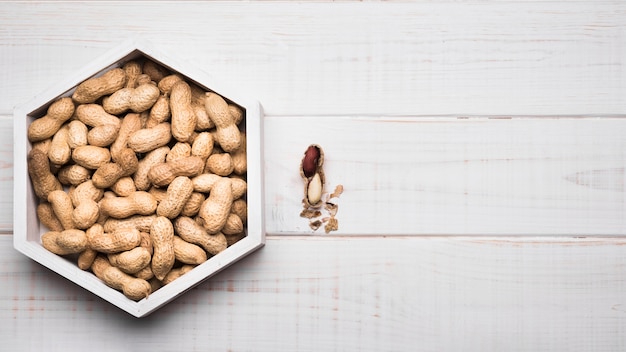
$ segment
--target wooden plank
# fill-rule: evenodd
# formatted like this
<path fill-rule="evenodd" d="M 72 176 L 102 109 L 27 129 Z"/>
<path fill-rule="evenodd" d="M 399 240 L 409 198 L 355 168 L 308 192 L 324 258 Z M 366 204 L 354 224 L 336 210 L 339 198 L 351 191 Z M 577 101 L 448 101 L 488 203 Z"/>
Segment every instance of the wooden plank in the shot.
<path fill-rule="evenodd" d="M 304 184 L 298 172 L 302 156 L 308 145 L 314 143 L 321 145 L 325 152 L 326 190 L 331 193 L 336 185 L 343 184 L 344 192 L 340 198 L 337 216 L 340 234 L 374 235 L 378 234 L 529 235 L 623 235 L 626 231 L 624 179 L 626 142 L 626 119 L 620 118 L 468 118 L 331 117 L 267 117 L 265 128 L 266 227 L 271 234 L 312 233 L 308 220 L 299 217 Z"/>
<path fill-rule="evenodd" d="M 626 109 L 626 71 L 621 68 L 625 56 L 626 3 L 616 0 L 576 2 L 490 2 L 338 3 L 282 3 L 278 6 L 271 2 L 179 2 L 148 7 L 145 2 L 121 2 L 112 6 L 106 2 L 83 3 L 77 16 L 75 2 L 4 2 L 0 4 L 0 22 L 6 30 L 0 31 L 0 82 L 0 113 L 8 114 L 14 106 L 28 100 L 127 37 L 140 34 L 159 47 L 242 87 L 250 95 L 259 99 L 269 115 L 378 114 L 384 115 L 493 114 L 551 115 L 568 114 L 623 114 Z"/>
<path fill-rule="evenodd" d="M 0 116 L 0 195 L 3 195 L 0 198 L 0 235 L 5 234 L 10 234 L 13 229 L 13 141 L 13 122 L 10 117 Z"/>
<path fill-rule="evenodd" d="M 506 239 L 432 237 L 354 238 L 332 237 L 270 237 L 265 247 L 147 317 L 136 319 L 34 263 L 11 249 L 11 236 L 0 236 L 0 318 L 3 322 L 0 339 L 14 350 L 36 350 L 57 351 L 70 349 L 123 350 L 234 350 L 275 351 L 279 350 L 440 351 L 556 351 L 613 351 L 622 349 L 626 342 L 622 269 L 626 264 L 626 242 L 622 239 L 566 239 L 556 242 L 528 238 Z"/>
<path fill-rule="evenodd" d="M 624 234 L 624 146 L 618 135 L 624 135 L 626 3 L 620 1 L 507 1 L 329 3 L 247 2 L 83 2 L 0 2 L 0 139 L 0 233 L 0 320 L 0 340 L 13 350 L 243 350 L 266 351 L 286 350 L 561 351 L 620 351 L 626 346 L 624 311 L 624 237 L 588 237 Z M 12 140 L 10 114 L 14 106 L 31 98 L 125 38 L 139 33 L 162 49 L 242 86 L 262 102 L 268 116 L 266 148 L 267 224 L 272 233 L 266 247 L 145 319 L 137 320 L 18 254 L 11 245 Z M 307 143 L 321 143 L 326 150 L 329 185 L 345 184 L 339 210 L 340 230 L 337 235 L 289 236 L 310 233 L 305 220 L 298 217 L 302 185 L 295 169 Z M 445 232 L 464 234 L 487 228 L 483 234 L 563 234 L 567 237 L 486 237 L 424 236 Z M 533 116 L 537 118 L 491 121 L 485 116 Z M 467 121 L 456 121 L 457 116 L 475 116 Z"/>
<path fill-rule="evenodd" d="M 576 235 L 583 236 L 606 235 L 623 235 L 626 231 L 624 179 L 626 140 L 622 137 L 626 131 L 626 118 L 563 118 L 553 119 L 531 118 L 495 119 L 484 118 L 366 117 L 269 117 L 265 118 L 265 215 L 267 231 L 272 234 L 312 234 L 308 220 L 300 217 L 304 185 L 298 171 L 302 154 L 310 143 L 320 144 L 326 152 L 325 170 L 327 181 L 326 190 L 330 192 L 340 183 L 346 190 L 339 200 L 339 234 L 380 235 Z M 6 211 L 0 212 L 0 231 L 12 231 L 12 120 L 5 118 L 0 120 L 0 163 L 5 177 L 0 185 L 7 195 L 0 202 Z"/>

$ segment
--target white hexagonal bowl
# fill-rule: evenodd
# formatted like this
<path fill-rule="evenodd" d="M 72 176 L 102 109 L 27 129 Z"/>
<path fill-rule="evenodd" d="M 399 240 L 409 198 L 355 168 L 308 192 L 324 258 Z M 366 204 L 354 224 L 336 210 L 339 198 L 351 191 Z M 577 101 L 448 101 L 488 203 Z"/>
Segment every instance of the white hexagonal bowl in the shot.
<path fill-rule="evenodd" d="M 158 51 L 151 43 L 143 40 L 129 39 L 99 57 L 87 66 L 80 69 L 68 79 L 35 96 L 28 102 L 16 108 L 14 115 L 14 247 L 20 252 L 53 271 L 136 317 L 146 316 L 215 274 L 264 245 L 265 235 L 263 220 L 262 137 L 262 110 L 258 102 L 243 95 L 236 89 L 217 80 L 202 70 Z M 214 91 L 245 109 L 245 127 L 247 139 L 247 187 L 248 218 L 246 228 L 247 236 L 186 274 L 159 289 L 146 298 L 136 302 L 126 298 L 122 293 L 107 286 L 90 272 L 79 269 L 75 263 L 49 252 L 41 245 L 40 237 L 47 229 L 40 224 L 36 214 L 37 198 L 34 193 L 27 170 L 27 155 L 31 149 L 31 145 L 27 138 L 27 127 L 36 118 L 43 116 L 51 103 L 62 96 L 71 96 L 76 86 L 88 78 L 100 75 L 111 68 L 122 66 L 124 62 L 141 57 L 146 57 L 186 77 L 191 81 L 208 90 Z"/>

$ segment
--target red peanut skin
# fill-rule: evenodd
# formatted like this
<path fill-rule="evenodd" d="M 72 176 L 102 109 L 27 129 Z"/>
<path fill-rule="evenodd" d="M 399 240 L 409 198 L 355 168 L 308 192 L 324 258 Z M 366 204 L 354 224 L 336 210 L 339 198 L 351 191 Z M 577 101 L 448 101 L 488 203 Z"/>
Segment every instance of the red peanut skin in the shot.
<path fill-rule="evenodd" d="M 302 166 L 305 177 L 312 177 L 315 173 L 317 169 L 320 153 L 317 147 L 313 146 L 309 146 L 305 153 L 305 155 L 303 159 Z"/>

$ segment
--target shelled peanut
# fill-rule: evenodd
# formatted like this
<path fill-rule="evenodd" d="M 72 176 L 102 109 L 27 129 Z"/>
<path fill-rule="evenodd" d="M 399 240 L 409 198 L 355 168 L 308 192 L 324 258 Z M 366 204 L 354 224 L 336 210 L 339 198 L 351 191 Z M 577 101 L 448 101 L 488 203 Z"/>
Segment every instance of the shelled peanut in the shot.
<path fill-rule="evenodd" d="M 305 181 L 305 195 L 303 201 L 306 207 L 317 207 L 321 205 L 321 201 L 325 180 L 325 175 L 323 171 L 324 155 L 322 148 L 318 145 L 310 145 L 305 152 L 300 167 L 300 172 L 301 176 Z"/>
<path fill-rule="evenodd" d="M 51 252 L 75 260 L 80 269 L 89 270 L 111 287 L 122 292 L 131 300 L 141 300 L 155 290 L 200 265 L 246 236 L 247 207 L 245 111 L 216 92 L 205 90 L 183 76 L 173 72 L 146 58 L 140 58 L 111 69 L 96 78 L 90 78 L 78 85 L 71 96 L 59 98 L 50 105 L 46 114 L 31 123 L 27 135 L 33 147 L 28 156 L 28 170 L 34 192 L 39 201 L 37 212 L 41 225 L 49 230 L 41 236 L 42 245 Z"/>
<path fill-rule="evenodd" d="M 304 208 L 300 214 L 301 217 L 308 218 L 311 229 L 315 231 L 325 223 L 324 231 L 327 233 L 338 230 L 338 221 L 336 217 L 338 206 L 337 201 L 343 190 L 343 185 L 336 186 L 334 192 L 329 195 L 324 192 L 325 184 L 326 180 L 323 168 L 324 160 L 324 152 L 320 145 L 313 144 L 308 146 L 301 161 L 299 171 L 304 183 L 304 197 L 302 201 Z M 319 219 L 315 219 L 323 215 L 322 211 L 324 211 L 329 215 Z M 323 199 L 326 194 L 327 196 Z"/>

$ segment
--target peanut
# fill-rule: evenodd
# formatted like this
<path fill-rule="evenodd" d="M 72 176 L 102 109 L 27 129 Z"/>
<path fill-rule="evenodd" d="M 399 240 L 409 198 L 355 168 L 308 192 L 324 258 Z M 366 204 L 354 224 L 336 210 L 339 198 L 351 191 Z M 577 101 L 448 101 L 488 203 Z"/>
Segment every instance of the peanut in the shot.
<path fill-rule="evenodd" d="M 128 146 L 137 153 L 145 153 L 166 145 L 168 144 L 172 136 L 170 123 L 164 122 L 153 127 L 137 130 L 130 135 L 128 139 Z"/>
<path fill-rule="evenodd" d="M 205 222 L 204 226 L 208 233 L 214 234 L 220 231 L 225 224 L 233 202 L 233 196 L 231 180 L 227 178 L 221 178 L 213 186 L 209 195 L 202 205 L 198 214 Z"/>
<path fill-rule="evenodd" d="M 156 86 L 156 82 L 155 82 L 151 79 L 149 75 L 145 74 L 141 74 L 137 77 L 135 87 L 139 86 L 143 84 L 151 84 Z"/>
<path fill-rule="evenodd" d="M 60 183 L 64 185 L 78 185 L 88 180 L 91 175 L 91 171 L 82 166 L 75 164 L 71 164 L 63 167 L 58 171 L 57 176 Z"/>
<path fill-rule="evenodd" d="M 215 93 L 209 91 L 205 100 L 205 107 L 209 116 L 216 126 L 216 137 L 217 141 L 223 150 L 227 152 L 232 152 L 239 148 L 241 143 L 240 134 L 239 130 L 236 125 L 234 119 L 229 110 L 226 102 L 222 97 Z"/>
<path fill-rule="evenodd" d="M 241 132 L 241 143 L 240 147 L 231 153 L 231 157 L 233 166 L 233 170 L 235 174 L 240 175 L 244 175 L 247 171 L 247 157 L 246 140 L 246 136 L 245 132 Z"/>
<path fill-rule="evenodd" d="M 165 160 L 170 148 L 166 146 L 155 149 L 150 152 L 139 162 L 137 170 L 133 177 L 137 190 L 144 191 L 149 189 L 151 185 L 148 175 L 153 166 L 163 163 Z"/>
<path fill-rule="evenodd" d="M 214 123 L 210 119 L 204 105 L 204 96 L 201 101 L 192 101 L 191 105 L 194 113 L 196 117 L 196 122 L 195 131 L 202 132 L 215 127 Z"/>
<path fill-rule="evenodd" d="M 199 245 L 210 255 L 215 255 L 226 249 L 227 245 L 226 238 L 223 234 L 219 233 L 212 235 L 208 234 L 206 230 L 192 219 L 192 218 L 181 216 L 176 218 L 173 223 L 175 231 L 181 238 L 187 242 Z"/>
<path fill-rule="evenodd" d="M 79 253 L 87 249 L 87 241 L 85 232 L 77 229 L 69 229 L 61 232 L 59 236 L 56 239 L 56 244 L 61 248 L 71 253 Z"/>
<path fill-rule="evenodd" d="M 120 124 L 106 124 L 94 127 L 89 131 L 87 136 L 88 144 L 91 145 L 101 147 L 105 147 L 109 146 L 117 139 L 120 127 Z"/>
<path fill-rule="evenodd" d="M 65 255 L 79 253 L 87 249 L 88 241 L 85 232 L 77 229 L 69 229 L 61 232 L 55 231 L 51 231 L 44 233 L 41 237 L 41 241 L 44 248 L 53 253 L 59 255 Z"/>
<path fill-rule="evenodd" d="M 147 265 L 147 266 L 135 273 L 134 274 L 135 277 L 145 280 L 149 280 L 153 278 L 154 276 L 150 265 Z"/>
<path fill-rule="evenodd" d="M 170 219 L 177 217 L 181 212 L 187 201 L 190 197 L 193 191 L 193 183 L 188 177 L 182 176 L 178 176 L 169 184 L 165 198 L 159 203 L 156 211 L 158 216 L 164 216 Z"/>
<path fill-rule="evenodd" d="M 88 145 L 84 146 L 80 146 L 73 150 L 72 154 L 72 158 L 75 163 L 88 169 L 94 170 L 97 169 L 104 164 L 110 161 L 111 156 L 109 150 L 105 148 Z"/>
<path fill-rule="evenodd" d="M 166 162 L 170 162 L 180 158 L 185 157 L 191 156 L 191 146 L 189 143 L 183 142 L 177 142 L 171 149 L 167 156 L 166 157 Z"/>
<path fill-rule="evenodd" d="M 196 84 L 191 83 L 190 85 L 189 83 L 191 93 L 192 101 L 193 104 L 198 104 L 202 106 L 204 109 L 204 100 L 206 97 L 206 89 L 201 87 Z"/>
<path fill-rule="evenodd" d="M 190 156 L 177 159 L 171 162 L 162 163 L 156 165 L 151 168 L 148 174 L 148 178 L 152 184 L 158 187 L 164 186 L 169 184 L 178 176 L 194 177 L 200 174 L 205 166 L 199 157 L 194 156 Z"/>
<path fill-rule="evenodd" d="M 128 88 L 135 88 L 137 85 L 137 81 L 138 77 L 142 74 L 142 68 L 139 62 L 135 60 L 132 60 L 125 63 L 122 67 L 125 73 L 126 78 L 126 82 L 125 87 Z"/>
<path fill-rule="evenodd" d="M 47 111 L 46 115 L 33 121 L 29 126 L 27 132 L 29 141 L 32 143 L 42 141 L 51 137 L 60 129 L 63 124 L 71 118 L 74 112 L 75 108 L 71 98 L 65 97 L 57 100 L 50 105 Z"/>
<path fill-rule="evenodd" d="M 148 75 L 152 80 L 156 82 L 160 82 L 165 76 L 170 75 L 167 69 L 151 60 L 146 60 L 143 65 L 143 73 Z"/>
<path fill-rule="evenodd" d="M 148 232 L 152 223 L 157 216 L 153 214 L 151 215 L 135 215 L 127 218 L 121 219 L 117 219 L 111 218 L 106 220 L 103 225 L 104 231 L 111 232 L 119 228 L 133 228 L 143 232 Z"/>
<path fill-rule="evenodd" d="M 103 190 L 96 188 L 91 180 L 79 185 L 70 193 L 70 197 L 75 208 L 72 213 L 72 220 L 76 228 L 86 230 L 96 223 L 100 214 L 100 209 L 97 203 L 103 196 Z"/>
<path fill-rule="evenodd" d="M 105 111 L 101 105 L 95 104 L 85 104 L 79 105 L 76 109 L 76 118 L 82 122 L 86 125 L 94 128 L 99 126 L 106 125 L 114 125 L 121 126 L 121 121 L 117 116 L 110 114 Z"/>
<path fill-rule="evenodd" d="M 55 214 L 51 204 L 46 202 L 38 203 L 37 210 L 37 214 L 38 218 L 41 222 L 48 230 L 53 231 L 59 232 L 64 230 L 63 226 Z"/>
<path fill-rule="evenodd" d="M 64 125 L 64 126 L 60 128 L 58 132 L 53 136 L 48 153 L 48 157 L 51 163 L 58 165 L 63 165 L 69 162 L 71 158 L 71 149 L 69 143 L 69 129 L 68 125 Z"/>
<path fill-rule="evenodd" d="M 96 223 L 104 226 L 109 218 L 109 215 L 102 211 L 100 211 L 99 214 L 98 221 L 97 219 Z M 101 204 L 105 198 L 111 198 L 116 197 L 116 194 L 112 191 L 106 190 L 108 191 L 104 191 L 103 196 L 103 198 L 98 201 L 98 205 L 100 209 L 101 208 Z"/>
<path fill-rule="evenodd" d="M 126 75 L 123 69 L 119 68 L 115 68 L 106 72 L 101 76 L 88 79 L 78 85 L 72 96 L 73 100 L 80 104 L 92 103 L 102 96 L 111 94 L 116 91 L 124 87 L 126 82 Z"/>
<path fill-rule="evenodd" d="M 81 229 L 86 229 L 90 227 L 95 224 L 99 217 L 100 213 L 99 208 L 97 202 L 93 201 L 84 201 L 75 208 L 72 213 L 72 219 L 76 228 Z"/>
<path fill-rule="evenodd" d="M 49 193 L 48 198 L 48 202 L 50 203 L 55 214 L 63 226 L 64 230 L 75 229 L 74 223 L 72 218 L 73 206 L 70 196 L 66 192 L 62 190 L 56 190 Z"/>
<path fill-rule="evenodd" d="M 238 106 L 234 104 L 228 104 L 228 108 L 230 113 L 233 118 L 236 125 L 239 125 L 243 119 L 245 114 L 243 109 Z"/>
<path fill-rule="evenodd" d="M 161 188 L 151 187 L 149 191 L 148 191 L 156 200 L 158 205 L 166 197 L 167 193 L 167 189 Z M 157 208 L 158 210 L 158 206 L 157 204 Z"/>
<path fill-rule="evenodd" d="M 48 138 L 41 141 L 36 142 L 32 143 L 32 150 L 38 150 L 42 152 L 46 155 L 47 155 L 49 151 L 52 138 Z"/>
<path fill-rule="evenodd" d="M 133 215 L 150 215 L 154 213 L 157 207 L 156 199 L 146 191 L 137 191 L 129 196 L 125 197 L 104 198 L 100 205 L 101 211 L 114 218 L 122 219 L 127 218 Z"/>
<path fill-rule="evenodd" d="M 243 199 L 236 199 L 235 201 L 234 199 L 231 209 L 231 213 L 236 214 L 241 220 L 244 225 L 247 221 L 247 202 Z"/>
<path fill-rule="evenodd" d="M 151 265 L 152 270 L 156 278 L 162 280 L 168 272 L 172 269 L 175 260 L 174 241 L 174 230 L 171 221 L 167 218 L 159 215 L 152 223 L 150 230 L 150 235 L 154 250 Z"/>
<path fill-rule="evenodd" d="M 146 249 L 150 255 L 151 257 L 153 253 L 153 247 L 151 238 L 149 232 L 142 232 L 144 231 L 140 232 L 141 237 L 141 241 L 139 245 L 141 247 Z"/>
<path fill-rule="evenodd" d="M 82 203 L 89 200 L 98 202 L 104 195 L 104 191 L 96 187 L 90 179 L 78 185 L 72 190 L 70 190 L 69 195 L 71 199 L 72 203 L 75 207 L 79 206 Z"/>
<path fill-rule="evenodd" d="M 141 122 L 142 129 L 145 128 L 147 128 L 147 123 L 149 119 L 149 112 L 147 111 L 143 111 L 145 112 L 139 113 L 139 118 Z"/>
<path fill-rule="evenodd" d="M 196 265 L 192 265 L 186 264 L 187 265 L 182 265 L 181 267 L 173 269 L 165 276 L 161 282 L 165 285 L 170 283 L 176 279 L 182 276 L 192 270 L 195 266 Z"/>
<path fill-rule="evenodd" d="M 87 270 L 92 266 L 95 259 L 98 254 L 98 252 L 90 248 L 86 248 L 83 252 L 82 251 L 78 257 L 77 262 L 78 267 L 83 270 Z"/>
<path fill-rule="evenodd" d="M 115 159 L 115 162 L 120 165 L 123 171 L 122 177 L 129 176 L 133 174 L 137 171 L 139 162 L 137 156 L 132 149 L 128 148 L 123 148 L 119 153 Z"/>
<path fill-rule="evenodd" d="M 124 197 L 128 196 L 137 190 L 134 183 L 133 179 L 129 176 L 125 176 L 116 181 L 110 189 L 119 196 Z"/>
<path fill-rule="evenodd" d="M 169 121 L 171 116 L 169 97 L 161 94 L 150 110 L 149 117 L 146 123 L 146 127 L 149 128 L 153 127 L 160 123 Z"/>
<path fill-rule="evenodd" d="M 123 177 L 124 169 L 117 163 L 108 162 L 101 165 L 94 173 L 92 177 L 93 182 L 96 187 L 103 189 L 111 187 L 117 180 Z"/>
<path fill-rule="evenodd" d="M 128 139 L 132 133 L 142 128 L 140 117 L 139 114 L 133 113 L 128 113 L 121 121 L 120 127 L 117 138 L 111 145 L 109 149 L 113 160 L 117 162 L 119 154 L 122 150 L 127 148 Z"/>
<path fill-rule="evenodd" d="M 231 174 L 234 169 L 234 165 L 232 159 L 231 154 L 227 153 L 220 153 L 216 154 L 213 154 L 208 157 L 206 164 L 208 171 L 214 174 L 221 176 L 227 176 Z"/>
<path fill-rule="evenodd" d="M 144 83 L 134 88 L 124 88 L 117 91 L 103 99 L 103 107 L 105 111 L 111 114 L 117 115 L 129 110 L 138 113 L 145 111 L 151 108 L 160 96 L 159 88 L 152 84 L 148 83 Z"/>
<path fill-rule="evenodd" d="M 247 183 L 244 179 L 233 177 L 235 178 L 231 178 L 232 191 L 233 195 L 233 199 L 238 199 L 242 197 L 247 191 Z"/>
<path fill-rule="evenodd" d="M 32 149 L 28 156 L 28 160 L 27 160 L 29 176 L 30 176 L 35 194 L 41 199 L 47 200 L 49 193 L 55 190 L 61 190 L 62 186 L 56 177 L 51 173 L 49 160 L 46 154 L 42 151 L 38 149 Z"/>
<path fill-rule="evenodd" d="M 325 182 L 325 178 L 323 170 L 324 154 L 322 148 L 318 145 L 309 145 L 300 164 L 300 173 L 305 183 L 304 192 L 304 197 L 303 202 L 306 207 L 321 207 L 321 199 Z"/>
<path fill-rule="evenodd" d="M 314 175 L 307 184 L 306 189 L 306 201 L 312 206 L 318 205 L 321 199 L 323 188 L 322 180 L 319 173 L 315 173 Z"/>
<path fill-rule="evenodd" d="M 225 235 L 232 235 L 240 233 L 244 231 L 242 219 L 237 215 L 231 212 L 231 213 L 227 215 L 227 218 L 221 232 Z"/>
<path fill-rule="evenodd" d="M 214 174 L 209 174 L 205 173 L 192 178 L 192 182 L 194 186 L 194 191 L 197 192 L 206 193 L 210 192 L 212 188 L 218 180 L 222 177 Z"/>
<path fill-rule="evenodd" d="M 181 81 L 183 81 L 183 77 L 181 75 L 177 74 L 171 74 L 162 78 L 161 80 L 157 81 L 158 83 L 158 87 L 161 92 L 161 93 L 169 95 L 172 89 L 175 84 Z"/>
<path fill-rule="evenodd" d="M 194 191 L 204 193 L 209 193 L 214 185 L 223 177 L 213 174 L 202 174 L 192 178 L 192 180 L 194 187 Z M 247 190 L 247 184 L 245 180 L 238 178 L 230 178 L 231 182 L 233 197 L 233 199 L 237 199 L 243 196 Z"/>
<path fill-rule="evenodd" d="M 148 297 L 151 292 L 151 285 L 145 280 L 130 276 L 114 266 L 110 266 L 103 270 L 101 279 L 109 286 L 118 290 L 122 291 L 127 298 L 137 301 Z"/>
<path fill-rule="evenodd" d="M 78 120 L 73 120 L 68 124 L 69 134 L 68 139 L 68 143 L 71 149 L 74 149 L 79 146 L 87 145 L 88 127 L 82 122 Z"/>
<path fill-rule="evenodd" d="M 205 199 L 205 196 L 201 193 L 197 192 L 193 192 L 183 207 L 180 214 L 184 216 L 191 217 L 197 215 L 201 206 Z"/>
<path fill-rule="evenodd" d="M 100 188 L 107 188 L 111 187 L 121 178 L 135 173 L 138 168 L 138 160 L 136 154 L 129 148 L 125 148 L 119 153 L 116 163 L 106 163 L 100 166 L 93 174 L 92 179 L 95 185 Z"/>
<path fill-rule="evenodd" d="M 171 124 L 171 128 L 172 136 L 177 140 L 181 142 L 189 142 L 196 126 L 196 116 L 191 104 L 191 90 L 188 84 L 183 81 L 179 81 L 172 86 L 170 96 Z"/>
<path fill-rule="evenodd" d="M 108 258 L 111 265 L 117 267 L 124 272 L 128 274 L 134 274 L 138 272 L 144 268 L 149 264 L 151 259 L 151 255 L 147 249 L 142 247 L 136 247 L 130 250 L 117 253 L 112 253 L 108 254 Z"/>
<path fill-rule="evenodd" d="M 141 241 L 141 235 L 137 229 L 128 227 L 115 229 L 111 232 L 104 232 L 103 226 L 99 224 L 95 224 L 86 231 L 89 249 L 90 248 L 102 253 L 115 253 L 129 250 L 138 246 Z"/>
<path fill-rule="evenodd" d="M 104 97 L 102 101 L 102 107 L 107 113 L 115 115 L 120 114 L 124 112 L 130 108 L 130 101 L 132 96 L 134 92 L 134 88 L 123 88 L 116 91 L 108 97 Z"/>
<path fill-rule="evenodd" d="M 200 157 L 205 163 L 206 159 L 212 154 L 213 148 L 213 139 L 212 135 L 208 132 L 200 132 L 196 137 L 193 142 L 191 146 L 191 155 Z"/>
<path fill-rule="evenodd" d="M 94 259 L 91 266 L 91 270 L 95 275 L 97 277 L 102 280 L 103 273 L 106 268 L 111 266 L 106 256 L 101 254 L 98 254 Z"/>
<path fill-rule="evenodd" d="M 200 264 L 207 261 L 207 255 L 203 248 L 197 245 L 187 242 L 178 236 L 174 236 L 174 251 L 176 260 L 182 263 L 187 264 Z"/>

